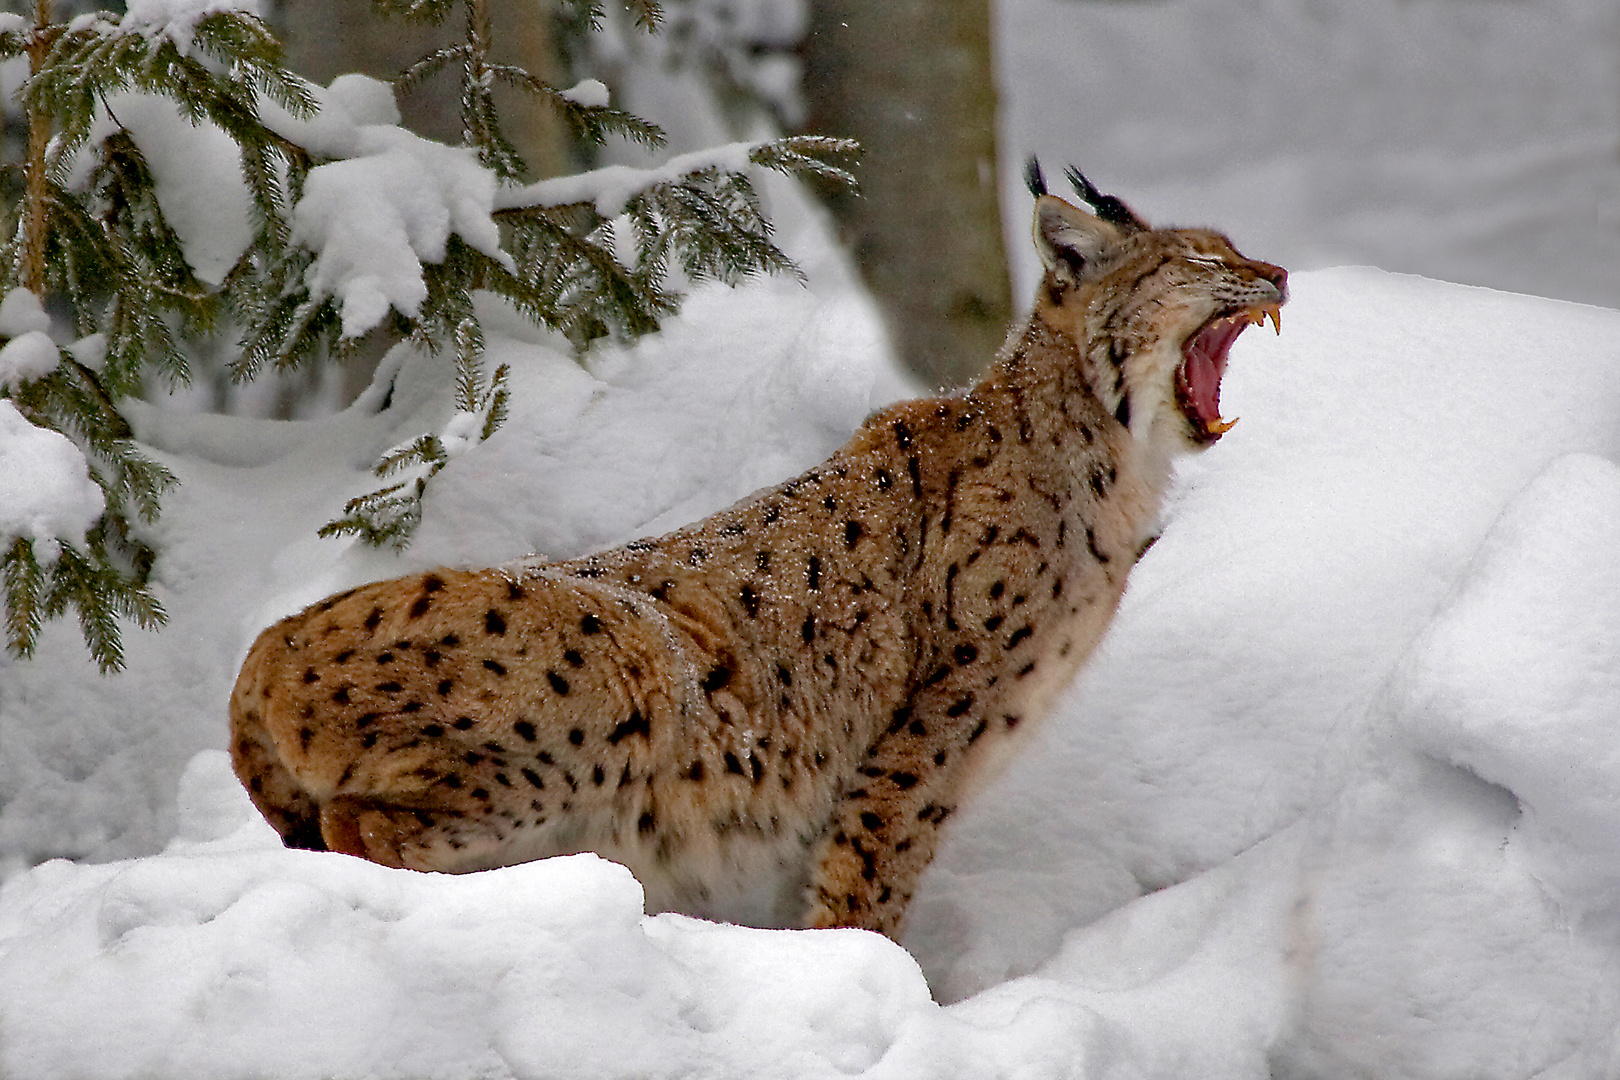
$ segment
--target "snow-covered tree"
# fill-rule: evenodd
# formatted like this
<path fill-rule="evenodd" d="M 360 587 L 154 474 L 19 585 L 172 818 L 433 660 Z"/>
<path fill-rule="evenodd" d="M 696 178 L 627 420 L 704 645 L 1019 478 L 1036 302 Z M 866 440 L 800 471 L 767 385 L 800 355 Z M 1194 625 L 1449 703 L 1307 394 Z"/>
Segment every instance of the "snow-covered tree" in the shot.
<path fill-rule="evenodd" d="M 19 94 L 29 131 L 20 202 L 0 269 L 6 294 L 0 317 L 0 503 L 0 562 L 10 650 L 28 656 L 45 620 L 76 610 L 90 651 L 104 670 L 121 666 L 119 616 L 150 628 L 164 619 L 148 580 L 157 553 L 148 536 L 172 476 L 140 451 L 119 408 L 154 378 L 180 385 L 190 378 L 189 348 L 222 331 L 240 334 L 234 377 L 347 357 L 364 340 L 410 339 L 427 350 L 451 349 L 457 367 L 455 416 L 447 426 L 392 449 L 376 465 L 387 486 L 357 496 L 323 534 L 353 533 L 371 543 L 404 546 L 417 522 L 425 484 L 457 452 L 490 436 L 505 416 L 506 371 L 485 372 L 474 293 L 493 294 L 582 349 L 600 337 L 632 338 L 654 330 L 682 299 L 672 273 L 690 283 L 796 270 L 776 245 L 748 175 L 750 165 L 847 182 L 838 161 L 854 147 L 839 140 L 800 137 L 736 144 L 674 158 L 654 169 L 615 167 L 526 183 L 527 165 L 503 133 L 492 89 L 501 84 L 550 103 L 586 143 L 620 136 L 652 148 L 663 142 L 658 128 L 612 106 L 605 86 L 591 79 L 563 88 L 490 58 L 491 24 L 486 0 L 374 0 L 380 14 L 439 22 L 460 16 L 463 38 L 413 64 L 394 84 L 402 93 L 442 72 L 458 79 L 463 138 L 453 147 L 403 129 L 390 87 L 356 75 L 316 87 L 288 69 L 253 0 L 132 0 L 125 15 L 99 12 L 54 22 L 50 0 L 33 0 L 29 14 L 0 15 L 0 59 L 27 57 L 29 74 Z M 175 178 L 201 166 L 172 159 L 197 143 L 190 130 L 229 148 L 244 213 L 235 242 L 179 226 L 192 190 Z M 641 30 L 656 30 L 661 11 L 649 0 L 629 5 Z M 604 14 L 592 0 L 566 0 L 581 25 L 595 26 Z"/>

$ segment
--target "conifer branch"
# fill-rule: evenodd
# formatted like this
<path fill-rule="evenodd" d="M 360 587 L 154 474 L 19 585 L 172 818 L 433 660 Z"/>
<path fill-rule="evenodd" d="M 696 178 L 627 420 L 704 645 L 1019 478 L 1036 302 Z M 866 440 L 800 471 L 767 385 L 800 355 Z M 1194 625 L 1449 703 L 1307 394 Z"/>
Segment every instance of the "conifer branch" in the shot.
<path fill-rule="evenodd" d="M 37 102 L 24 103 L 28 125 L 28 139 L 24 168 L 25 188 L 18 279 L 22 286 L 39 295 L 44 295 L 47 221 L 47 198 L 46 155 L 51 135 L 51 119 L 48 111 Z M 34 27 L 25 44 L 31 77 L 38 78 L 54 45 L 55 30 L 50 25 L 49 0 L 34 0 Z"/>
<path fill-rule="evenodd" d="M 799 273 L 774 240 L 750 174 L 758 167 L 846 184 L 853 143 L 815 138 L 781 139 L 677 157 L 656 170 L 607 169 L 522 187 L 527 165 L 501 129 L 495 87 L 550 103 L 584 144 L 620 137 L 653 148 L 664 142 L 657 126 L 608 104 L 604 88 L 587 81 L 562 90 L 517 65 L 493 63 L 488 0 L 461 0 L 464 40 L 424 56 L 398 76 L 396 90 L 406 93 L 449 68 L 457 69 L 463 142 L 478 159 L 393 131 L 319 144 L 324 158 L 398 153 L 368 175 L 381 176 L 399 160 L 434 178 L 453 230 L 404 249 L 422 278 L 382 282 L 390 306 L 379 322 L 374 302 L 345 332 L 344 305 L 327 272 L 370 284 L 390 275 L 317 249 L 356 241 L 309 224 L 352 188 L 311 182 L 316 155 L 297 143 L 299 125 L 265 126 L 259 106 L 271 101 L 296 118 L 314 115 L 315 92 L 282 64 L 280 46 L 259 19 L 235 9 L 209 11 L 177 42 L 165 26 L 141 26 L 104 13 L 53 25 L 46 0 L 33 0 L 34 24 L 5 20 L 0 57 L 28 56 L 31 73 L 19 92 L 29 131 L 17 225 L 0 249 L 0 286 L 22 285 L 70 314 L 78 337 L 50 371 L 0 388 L 26 420 L 75 444 L 105 508 L 81 538 L 0 537 L 6 643 L 15 655 L 31 655 L 45 622 L 74 610 L 89 652 L 105 671 L 122 665 L 121 621 L 155 627 L 166 617 L 149 582 L 158 553 L 141 538 L 141 526 L 156 521 L 173 476 L 137 446 L 118 404 L 157 377 L 181 385 L 190 378 L 189 346 L 229 318 L 244 329 L 232 377 L 345 357 L 365 333 L 390 334 L 454 361 L 453 413 L 441 428 L 410 437 L 377 461 L 378 489 L 358 496 L 319 532 L 403 548 L 420 521 L 427 485 L 450 461 L 496 434 L 510 409 L 509 368 L 488 370 L 473 294 L 486 290 L 583 349 L 602 336 L 630 340 L 653 331 L 681 305 L 672 277 L 735 283 L 755 273 Z M 140 138 L 118 120 L 126 94 L 162 98 L 190 123 L 211 125 L 236 144 L 251 209 L 251 241 L 219 285 L 201 279 L 165 215 Z M 378 13 L 441 24 L 457 11 L 457 0 L 372 0 Z M 557 0 L 579 25 L 599 26 L 604 12 L 598 0 Z M 651 32 L 663 16 L 655 0 L 625 0 L 635 25 Z M 366 197 L 387 202 L 391 191 L 386 175 Z M 367 167 L 322 177 L 367 177 Z M 384 207 L 409 220 L 416 206 Z"/>

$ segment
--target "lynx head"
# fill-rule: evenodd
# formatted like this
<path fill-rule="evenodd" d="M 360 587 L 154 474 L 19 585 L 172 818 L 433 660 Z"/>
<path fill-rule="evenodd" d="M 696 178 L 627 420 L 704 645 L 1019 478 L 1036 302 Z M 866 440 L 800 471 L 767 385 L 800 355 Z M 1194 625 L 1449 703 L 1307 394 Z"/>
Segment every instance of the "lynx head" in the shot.
<path fill-rule="evenodd" d="M 1035 196 L 1034 241 L 1047 271 L 1037 303 L 1038 316 L 1079 343 L 1081 369 L 1095 395 L 1134 435 L 1168 453 L 1208 447 L 1233 425 L 1220 416 L 1219 393 L 1230 347 L 1244 328 L 1269 316 L 1280 332 L 1280 306 L 1287 300 L 1286 273 L 1281 267 L 1245 258 L 1220 233 L 1199 229 L 1153 229 L 1118 199 L 1100 193 L 1072 166 L 1067 175 L 1094 213 L 1048 194 L 1036 163 L 1030 162 L 1029 184 Z"/>

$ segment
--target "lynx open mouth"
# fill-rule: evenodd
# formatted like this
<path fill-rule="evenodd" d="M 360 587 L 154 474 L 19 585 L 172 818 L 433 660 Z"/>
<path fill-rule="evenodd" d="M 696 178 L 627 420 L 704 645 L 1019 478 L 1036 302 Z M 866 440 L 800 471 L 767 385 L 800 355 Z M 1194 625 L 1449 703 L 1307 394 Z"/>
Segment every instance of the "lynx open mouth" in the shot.
<path fill-rule="evenodd" d="M 1177 370 L 1175 384 L 1179 406 L 1187 418 L 1196 442 L 1206 445 L 1215 442 L 1237 422 L 1221 419 L 1219 402 L 1220 386 L 1230 347 L 1244 329 L 1251 324 L 1263 324 L 1269 317 L 1280 334 L 1280 305 L 1273 304 L 1223 312 L 1213 317 L 1183 343 L 1183 362 Z"/>

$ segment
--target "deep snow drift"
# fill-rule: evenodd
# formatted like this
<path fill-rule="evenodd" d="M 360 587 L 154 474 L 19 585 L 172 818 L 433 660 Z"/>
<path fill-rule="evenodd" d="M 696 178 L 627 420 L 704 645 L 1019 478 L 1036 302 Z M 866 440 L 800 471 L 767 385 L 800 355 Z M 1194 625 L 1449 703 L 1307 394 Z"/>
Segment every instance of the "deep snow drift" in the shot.
<path fill-rule="evenodd" d="M 100 865 L 54 861 L 12 877 L 0 895 L 0 1074 L 22 1076 L 1182 1076 L 1612 1076 L 1620 1066 L 1619 750 L 1611 726 L 1620 708 L 1620 354 L 1620 313 L 1357 269 L 1298 274 L 1281 339 L 1251 332 L 1236 346 L 1224 403 L 1242 424 L 1185 468 L 1164 536 L 1138 567 L 1112 634 L 1030 752 L 958 819 L 914 906 L 908 953 L 868 933 L 758 931 L 641 913 L 639 888 L 622 869 L 588 855 L 458 878 L 390 871 L 341 856 L 281 850 L 213 750 L 193 759 L 181 783 L 176 837 L 162 855 Z M 819 453 L 867 408 L 881 351 L 838 330 L 852 316 L 774 284 L 702 293 L 670 333 L 583 372 L 538 344 L 500 343 L 530 353 L 512 424 L 449 467 L 410 563 L 500 558 L 529 546 L 563 553 L 694 517 Z M 332 453 L 382 442 L 439 373 L 419 357 L 401 379 L 402 414 L 351 414 L 225 447 L 203 421 L 152 420 L 197 500 L 233 496 L 241 518 L 215 531 L 176 513 L 177 573 L 165 579 L 177 623 L 112 694 L 151 726 L 217 725 L 223 682 L 254 629 L 275 612 L 380 570 L 375 554 L 294 539 L 341 495 L 282 497 Z M 682 341 L 706 342 L 704 364 L 682 370 Z"/>

